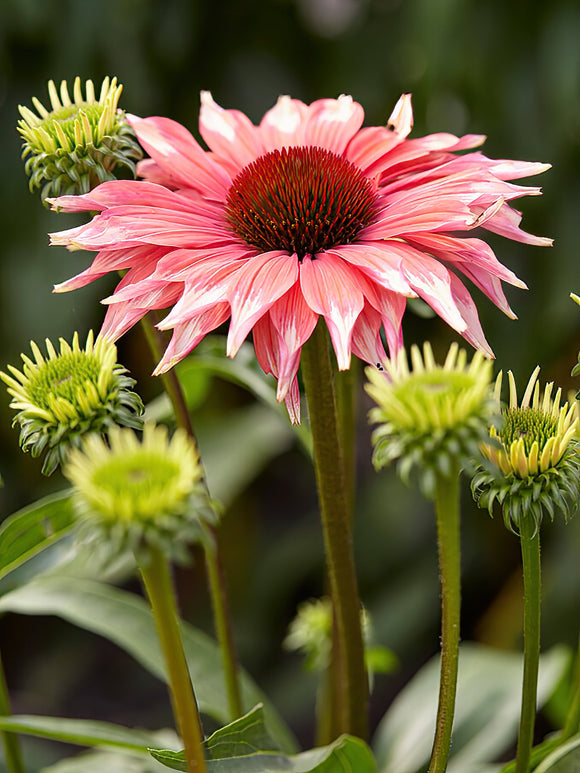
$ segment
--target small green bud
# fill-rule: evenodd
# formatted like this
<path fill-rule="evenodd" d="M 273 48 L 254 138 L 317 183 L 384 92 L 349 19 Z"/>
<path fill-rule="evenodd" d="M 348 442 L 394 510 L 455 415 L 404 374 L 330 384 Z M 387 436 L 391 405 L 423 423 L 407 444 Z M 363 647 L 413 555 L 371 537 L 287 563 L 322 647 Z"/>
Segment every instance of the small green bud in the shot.
<path fill-rule="evenodd" d="M 378 405 L 369 412 L 370 421 L 380 425 L 371 438 L 374 445 L 373 463 L 377 469 L 396 461 L 401 478 L 407 482 L 412 471 L 418 469 L 421 489 L 426 496 L 433 497 L 436 478 L 440 475 L 449 477 L 457 467 L 470 467 L 480 456 L 479 445 L 488 435 L 488 427 L 494 416 L 495 407 L 491 387 L 492 363 L 478 351 L 468 365 L 466 352 L 454 344 L 450 348 L 443 366 L 436 365 L 430 344 L 424 343 L 423 356 L 417 346 L 411 347 L 411 369 L 404 349 L 394 359 L 385 363 L 384 373 L 370 367 L 366 371 L 369 381 L 365 389 Z"/>
<path fill-rule="evenodd" d="M 126 369 L 117 362 L 117 349 L 113 343 L 99 336 L 95 343 L 92 331 L 88 335 L 85 348 L 80 348 L 78 334 L 74 334 L 72 348 L 64 339 L 60 338 L 60 349 L 58 353 L 50 340 L 46 339 L 47 358 L 43 355 L 35 342 L 30 342 L 34 360 L 24 354 L 20 355 L 24 363 L 21 372 L 11 365 L 7 365 L 10 375 L 0 371 L 0 378 L 5 382 L 12 397 L 10 407 L 17 411 L 12 426 L 20 425 L 20 446 L 35 457 L 45 454 L 42 470 L 43 474 L 49 475 L 63 463 L 70 448 L 79 446 L 83 436 L 89 433 L 104 433 L 116 425 L 139 428 L 143 425 L 140 416 L 143 410 L 142 399 L 131 389 L 136 382 L 126 375 Z"/>
<path fill-rule="evenodd" d="M 486 507 L 491 515 L 495 501 L 501 505 L 506 527 L 513 531 L 519 531 L 522 518 L 533 518 L 536 531 L 546 511 L 552 520 L 556 509 L 561 510 L 567 520 L 576 509 L 580 493 L 580 444 L 576 438 L 579 424 L 576 405 L 560 404 L 562 396 L 560 388 L 553 394 L 553 383 L 546 384 L 542 394 L 537 380 L 540 368 L 535 367 L 519 404 L 513 372 L 508 371 L 509 391 L 509 404 L 502 409 L 503 423 L 499 428 L 490 427 L 488 442 L 482 445 L 482 451 L 488 461 L 475 475 L 472 482 L 473 495 L 480 507 Z M 499 405 L 502 383 L 502 372 L 496 379 L 495 396 Z"/>
<path fill-rule="evenodd" d="M 22 154 L 31 192 L 40 188 L 42 201 L 51 196 L 86 193 L 102 182 L 115 179 L 113 171 L 117 165 L 124 167 L 135 177 L 136 162 L 143 157 L 143 152 L 123 112 L 118 107 L 122 86 L 117 84 L 116 78 L 105 78 L 97 100 L 92 81 L 88 79 L 83 96 L 80 78 L 76 77 L 71 100 L 66 81 L 61 82 L 59 92 L 52 80 L 47 83 L 52 110 L 47 110 L 35 96 L 32 100 L 37 114 L 27 107 L 19 106 L 21 117 L 17 128 L 23 139 Z"/>
<path fill-rule="evenodd" d="M 170 440 L 166 426 L 145 424 L 142 440 L 130 429 L 113 428 L 108 435 L 109 444 L 101 435 L 91 435 L 85 439 L 81 448 L 72 450 L 63 471 L 75 488 L 73 499 L 75 510 L 82 523 L 81 535 L 96 540 L 111 553 L 132 549 L 140 562 L 146 563 L 150 546 L 160 548 L 167 558 L 182 562 L 187 561 L 187 545 L 203 538 L 203 524 L 215 522 L 215 511 L 208 498 L 198 454 L 194 444 L 184 430 L 178 429 Z"/>

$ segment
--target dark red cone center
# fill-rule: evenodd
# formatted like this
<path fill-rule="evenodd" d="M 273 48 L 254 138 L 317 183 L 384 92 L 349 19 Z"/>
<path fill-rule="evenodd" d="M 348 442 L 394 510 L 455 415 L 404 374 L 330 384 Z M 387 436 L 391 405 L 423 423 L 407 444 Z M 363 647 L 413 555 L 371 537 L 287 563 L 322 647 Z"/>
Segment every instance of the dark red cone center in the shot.
<path fill-rule="evenodd" d="M 332 247 L 352 242 L 362 228 L 369 224 L 377 208 L 377 196 L 374 186 L 354 164 L 330 151 L 317 147 L 292 147 L 272 151 L 260 157 L 243 169 L 234 180 L 228 192 L 226 202 L 226 215 L 235 233 L 247 243 L 263 251 L 286 250 L 302 259 L 306 255 L 313 255 Z"/>

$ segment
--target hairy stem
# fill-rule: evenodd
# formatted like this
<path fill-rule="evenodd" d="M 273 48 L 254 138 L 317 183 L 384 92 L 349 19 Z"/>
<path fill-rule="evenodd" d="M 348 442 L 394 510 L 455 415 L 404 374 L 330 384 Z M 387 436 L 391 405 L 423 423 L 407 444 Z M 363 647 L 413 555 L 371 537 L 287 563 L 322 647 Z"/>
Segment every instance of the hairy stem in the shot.
<path fill-rule="evenodd" d="M 188 773 L 205 773 L 207 769 L 202 745 L 203 736 L 197 704 L 190 678 L 184 651 L 179 624 L 179 619 L 169 565 L 163 553 L 157 547 L 151 547 L 149 563 L 139 565 L 144 586 L 151 605 L 159 637 L 167 668 L 171 699 L 178 730 L 184 743 L 186 764 Z"/>
<path fill-rule="evenodd" d="M 336 672 L 337 683 L 333 692 L 337 703 L 338 733 L 349 733 L 365 738 L 368 731 L 368 688 L 361 627 L 361 610 L 354 561 L 349 500 L 337 420 L 332 367 L 326 331 L 323 324 L 319 323 L 313 334 L 303 349 L 301 361 L 313 439 L 314 461 L 330 590 L 337 633 L 334 643 L 339 652 L 333 653 L 338 665 Z"/>
<path fill-rule="evenodd" d="M 528 773 L 533 742 L 537 699 L 537 686 L 540 651 L 541 580 L 541 567 L 539 529 L 536 529 L 533 519 L 522 517 L 520 531 L 524 592 L 524 663 L 521 711 L 519 733 L 516 756 L 516 773 Z"/>
<path fill-rule="evenodd" d="M 455 469 L 449 477 L 437 475 L 435 507 L 436 511 L 442 608 L 440 686 L 435 735 L 433 745 L 429 773 L 444 773 L 447 767 L 455 707 L 459 651 L 461 593 L 460 588 L 460 539 L 459 470 Z"/>

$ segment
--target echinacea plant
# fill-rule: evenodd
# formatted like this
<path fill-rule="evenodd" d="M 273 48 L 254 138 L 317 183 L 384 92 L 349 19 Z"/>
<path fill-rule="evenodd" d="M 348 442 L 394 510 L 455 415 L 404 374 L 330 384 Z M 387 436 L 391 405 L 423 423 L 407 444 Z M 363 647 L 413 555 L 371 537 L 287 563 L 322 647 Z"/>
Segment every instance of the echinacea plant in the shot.
<path fill-rule="evenodd" d="M 376 404 L 372 411 L 375 468 L 395 463 L 403 481 L 417 480 L 423 493 L 435 503 L 441 586 L 441 654 L 439 700 L 429 773 L 445 773 L 449 761 L 459 659 L 460 609 L 460 475 L 483 465 L 476 478 L 480 505 L 508 504 L 504 481 L 511 481 L 506 524 L 535 540 L 543 511 L 553 514 L 549 501 L 569 509 L 580 490 L 575 447 L 576 416 L 547 390 L 541 400 L 531 381 L 521 406 L 545 413 L 541 441 L 526 443 L 527 419 L 508 432 L 491 386 L 493 353 L 485 337 L 466 279 L 513 319 L 501 283 L 523 288 L 526 284 L 500 262 L 484 238 L 485 231 L 530 245 L 547 246 L 552 241 L 523 231 L 513 201 L 542 191 L 513 182 L 546 171 L 548 164 L 489 158 L 480 151 L 484 136 L 441 133 L 412 137 L 411 95 L 403 93 L 384 126 L 363 126 L 364 109 L 348 95 L 308 103 L 282 95 L 256 125 L 241 111 L 221 108 L 207 91 L 202 91 L 198 142 L 185 127 L 165 117 L 138 117 L 119 110 L 120 85 L 106 78 L 97 99 L 92 81 L 76 79 L 70 95 L 66 81 L 49 83 L 50 110 L 33 98 L 36 113 L 22 106 L 19 127 L 30 185 L 55 212 L 88 213 L 88 222 L 50 234 L 52 245 L 97 253 L 88 267 L 53 288 L 57 294 L 77 289 L 110 274 L 118 275 L 97 340 L 90 333 L 85 349 L 61 341 L 59 354 L 48 340 L 46 357 L 34 343 L 21 371 L 0 374 L 9 387 L 24 450 L 45 455 L 43 472 L 61 471 L 71 483 L 77 551 L 84 542 L 111 555 L 133 553 L 155 620 L 184 752 L 151 751 L 156 760 L 170 768 L 199 773 L 227 770 L 375 773 L 377 764 L 365 742 L 369 734 L 368 697 L 373 663 L 368 648 L 369 620 L 360 601 L 353 546 L 354 468 L 354 377 L 344 378 L 355 356 L 369 365 L 367 391 Z M 210 333 L 227 324 L 226 356 L 234 358 L 251 334 L 260 379 L 271 376 L 269 400 L 285 403 L 290 423 L 299 424 L 304 413 L 318 493 L 328 598 L 302 606 L 285 644 L 306 654 L 307 665 L 324 672 L 317 710 L 316 740 L 323 747 L 295 756 L 265 734 L 260 707 L 245 715 L 249 688 L 238 672 L 218 542 L 218 521 L 200 458 L 179 365 Z M 186 564 L 190 546 L 199 541 L 205 551 L 223 678 L 209 684 L 224 706 L 217 720 L 231 722 L 205 741 L 186 659 L 169 561 Z M 140 436 L 142 405 L 125 370 L 116 363 L 115 342 L 138 323 L 144 324 L 150 350 L 173 407 L 176 431 L 147 422 Z M 440 366 L 429 344 L 405 353 L 401 328 L 408 299 L 420 299 L 477 350 L 472 359 L 454 343 Z M 526 676 L 517 773 L 524 773 L 531 737 L 532 677 Z M 18 745 L 9 733 L 4 738 L 9 773 L 23 773 Z M 10 706 L 0 670 L 0 723 L 9 721 Z M 387 649 L 377 648 L 383 671 L 394 663 Z M 120 172 L 140 179 L 115 179 Z"/>

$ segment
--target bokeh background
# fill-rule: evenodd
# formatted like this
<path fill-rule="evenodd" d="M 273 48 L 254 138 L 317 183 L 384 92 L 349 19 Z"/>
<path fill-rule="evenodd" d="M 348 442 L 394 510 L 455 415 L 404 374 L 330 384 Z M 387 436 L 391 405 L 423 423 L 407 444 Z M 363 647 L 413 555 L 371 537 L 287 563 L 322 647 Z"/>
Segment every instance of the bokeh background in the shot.
<path fill-rule="evenodd" d="M 87 266 L 88 255 L 48 247 L 47 233 L 74 224 L 70 216 L 50 214 L 27 189 L 16 130 L 17 104 L 30 104 L 33 94 L 46 102 L 46 81 L 116 75 L 124 87 L 122 107 L 139 115 L 166 114 L 196 131 L 200 89 L 210 89 L 219 104 L 243 110 L 256 122 L 281 93 L 308 101 L 347 92 L 364 105 L 368 124 L 384 124 L 401 92 L 413 92 L 416 135 L 437 131 L 487 133 L 486 153 L 490 156 L 551 162 L 554 168 L 540 178 L 544 197 L 520 201 L 526 230 L 555 238 L 553 249 L 530 247 L 489 236 L 498 256 L 528 284 L 529 292 L 507 288 L 508 299 L 520 318 L 511 322 L 474 289 L 484 327 L 500 368 L 513 370 L 522 386 L 537 363 L 544 377 L 569 390 L 578 386 L 570 376 L 580 345 L 580 310 L 567 296 L 580 288 L 578 248 L 580 193 L 580 7 L 575 0 L 545 2 L 449 0 L 0 0 L 0 367 L 18 362 L 30 339 L 69 337 L 98 327 L 104 312 L 98 301 L 113 288 L 107 279 L 69 295 L 51 295 L 52 286 Z M 284 652 L 281 643 L 298 603 L 322 591 L 321 547 L 311 469 L 291 434 L 277 416 L 272 434 L 256 431 L 253 399 L 239 388 L 217 380 L 207 385 L 195 415 L 204 448 L 241 466 L 248 443 L 264 451 L 229 492 L 224 532 L 237 640 L 242 661 L 269 694 L 305 744 L 311 743 L 314 678 L 301 672 L 299 658 Z M 377 641 L 395 651 L 401 664 L 395 674 L 377 679 L 372 705 L 375 724 L 399 689 L 438 648 L 438 586 L 433 519 L 430 506 L 388 472 L 377 475 L 371 471 L 365 396 L 360 392 L 356 550 L 362 596 L 373 617 Z M 0 621 L 1 645 L 16 711 L 96 718 L 154 727 L 170 721 L 164 690 L 111 645 L 50 617 L 8 617 Z M 519 647 L 518 540 L 471 504 L 466 486 L 464 516 L 464 637 L 507 649 Z M 545 585 L 544 646 L 560 641 L 576 647 L 580 593 L 579 520 L 566 527 L 560 521 L 543 529 Z M 58 474 L 44 480 L 37 461 L 20 454 L 6 395 L 0 394 L 0 471 L 7 485 L 0 492 L 0 518 L 64 484 Z M 212 630 L 203 571 L 200 563 L 178 575 L 185 617 L 206 630 Z M 152 366 L 139 331 L 130 332 L 120 344 L 121 358 L 137 378 L 139 391 L 150 400 L 161 388 L 148 377 Z M 404 326 L 406 343 L 431 339 L 441 352 L 457 337 L 439 321 L 408 314 Z M 224 423 L 239 429 L 227 436 L 227 447 L 214 451 Z M 58 752 L 43 744 L 35 753 L 46 762 Z"/>

